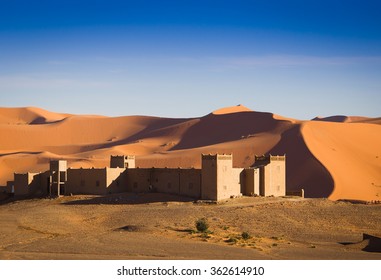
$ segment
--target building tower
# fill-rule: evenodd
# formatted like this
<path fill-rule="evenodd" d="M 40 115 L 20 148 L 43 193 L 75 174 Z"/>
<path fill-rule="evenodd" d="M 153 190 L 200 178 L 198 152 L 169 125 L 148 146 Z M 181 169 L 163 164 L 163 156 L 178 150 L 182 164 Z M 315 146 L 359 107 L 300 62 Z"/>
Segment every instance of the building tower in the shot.
<path fill-rule="evenodd" d="M 131 168 L 135 168 L 135 156 L 131 155 L 126 155 L 128 156 L 120 155 L 122 156 L 116 155 L 118 156 L 111 156 L 110 159 L 110 168 L 124 168 L 128 169 Z"/>
<path fill-rule="evenodd" d="M 65 160 L 51 160 L 50 163 L 50 177 L 47 179 L 50 181 L 48 185 L 49 187 L 49 196 L 57 196 L 64 195 L 65 193 L 65 183 L 67 180 L 67 161 Z"/>
<path fill-rule="evenodd" d="M 217 201 L 229 198 L 232 196 L 239 196 L 241 193 L 240 177 L 240 173 L 243 169 L 237 169 L 233 168 L 233 156 L 230 154 L 224 154 L 206 155 L 202 154 L 202 166 L 201 175 L 202 179 L 201 186 L 201 199 L 208 200 L 215 200 Z"/>
<path fill-rule="evenodd" d="M 286 156 L 275 156 L 269 155 L 267 156 L 256 156 L 255 159 L 254 168 L 259 169 L 259 195 L 264 196 L 286 196 Z"/>

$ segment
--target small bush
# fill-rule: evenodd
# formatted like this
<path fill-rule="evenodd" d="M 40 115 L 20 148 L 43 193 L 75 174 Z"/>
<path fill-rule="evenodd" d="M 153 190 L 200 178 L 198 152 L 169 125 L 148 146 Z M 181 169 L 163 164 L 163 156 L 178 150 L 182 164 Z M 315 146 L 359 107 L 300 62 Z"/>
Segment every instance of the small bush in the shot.
<path fill-rule="evenodd" d="M 241 235 L 241 237 L 245 240 L 247 240 L 251 238 L 250 234 L 247 232 L 243 232 Z"/>
<path fill-rule="evenodd" d="M 200 218 L 202 219 L 198 219 L 195 224 L 196 226 L 197 231 L 202 232 L 207 232 L 209 227 L 208 223 L 206 218 Z"/>

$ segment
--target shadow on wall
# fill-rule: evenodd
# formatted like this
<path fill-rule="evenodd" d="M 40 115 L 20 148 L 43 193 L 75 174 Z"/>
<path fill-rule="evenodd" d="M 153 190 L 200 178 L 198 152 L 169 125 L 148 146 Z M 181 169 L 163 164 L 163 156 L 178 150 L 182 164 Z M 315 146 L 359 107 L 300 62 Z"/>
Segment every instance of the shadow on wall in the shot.
<path fill-rule="evenodd" d="M 13 197 L 13 194 L 2 192 L 0 192 L 0 206 L 1 204 L 5 204 L 11 201 L 8 200 L 12 197 Z"/>
<path fill-rule="evenodd" d="M 169 202 L 193 202 L 197 199 L 193 198 L 187 197 L 169 194 L 159 193 L 121 193 L 115 194 L 101 196 L 97 197 L 93 197 L 86 199 L 71 201 L 63 203 L 67 205 L 99 205 L 106 204 L 104 205 L 132 204 L 130 205 L 153 203 L 160 203 L 165 204 Z"/>

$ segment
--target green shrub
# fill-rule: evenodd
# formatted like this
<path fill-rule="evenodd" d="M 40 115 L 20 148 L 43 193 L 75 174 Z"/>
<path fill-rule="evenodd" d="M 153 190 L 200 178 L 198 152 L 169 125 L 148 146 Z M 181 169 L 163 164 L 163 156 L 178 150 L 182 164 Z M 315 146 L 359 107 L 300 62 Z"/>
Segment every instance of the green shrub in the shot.
<path fill-rule="evenodd" d="M 197 231 L 202 232 L 207 232 L 209 227 L 208 223 L 206 218 L 201 218 L 197 220 L 195 224 L 196 226 Z"/>
<path fill-rule="evenodd" d="M 250 234 L 247 232 L 243 232 L 241 235 L 241 237 L 245 240 L 247 240 L 251 238 Z"/>

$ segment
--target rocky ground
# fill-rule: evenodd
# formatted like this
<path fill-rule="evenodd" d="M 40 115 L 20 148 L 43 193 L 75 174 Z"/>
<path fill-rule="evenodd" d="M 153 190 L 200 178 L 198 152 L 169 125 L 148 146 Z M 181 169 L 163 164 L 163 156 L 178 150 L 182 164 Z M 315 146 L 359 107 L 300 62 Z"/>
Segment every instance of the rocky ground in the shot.
<path fill-rule="evenodd" d="M 37 199 L 9 201 L 0 205 L 0 259 L 381 259 L 381 205 L 377 204 L 368 205 L 345 202 L 336 202 L 324 199 L 278 198 L 264 198 L 244 197 L 217 204 L 196 202 L 177 196 L 157 194 L 135 194 L 128 193 L 108 196 L 75 196 L 56 199 Z M 195 221 L 206 217 L 209 227 L 206 233 L 196 232 Z"/>

